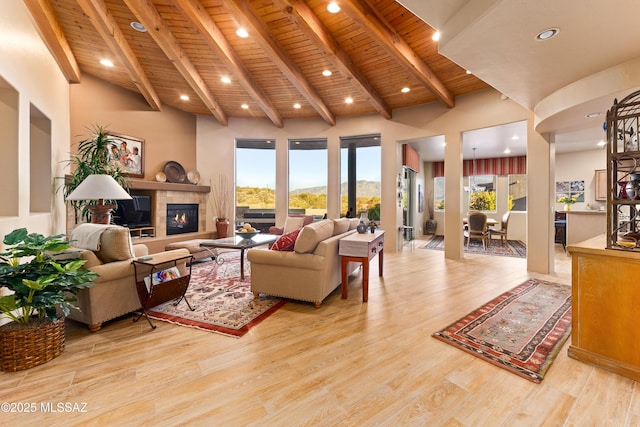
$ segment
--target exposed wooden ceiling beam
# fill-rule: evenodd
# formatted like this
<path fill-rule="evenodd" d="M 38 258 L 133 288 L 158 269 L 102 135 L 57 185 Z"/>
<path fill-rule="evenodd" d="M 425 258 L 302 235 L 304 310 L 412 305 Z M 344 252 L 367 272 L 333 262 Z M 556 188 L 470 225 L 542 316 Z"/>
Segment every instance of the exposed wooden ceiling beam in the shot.
<path fill-rule="evenodd" d="M 24 3 L 27 7 L 43 40 L 58 64 L 63 74 L 69 83 L 79 83 L 81 72 L 73 53 L 60 26 L 57 21 L 52 7 L 48 0 L 24 0 Z"/>
<path fill-rule="evenodd" d="M 334 115 L 316 91 L 309 83 L 294 62 L 278 45 L 270 35 L 268 29 L 259 17 L 257 17 L 250 5 L 246 0 L 224 0 L 224 5 L 242 24 L 251 30 L 255 42 L 257 43 L 268 53 L 275 64 L 288 80 L 292 84 L 317 112 L 323 120 L 333 126 L 337 123 Z"/>
<path fill-rule="evenodd" d="M 242 86 L 249 94 L 277 127 L 282 128 L 284 125 L 282 117 L 256 82 L 215 23 L 199 1 L 195 0 L 176 0 L 175 2 L 182 10 L 204 37 L 207 43 L 216 51 L 218 55 L 236 76 Z"/>
<path fill-rule="evenodd" d="M 447 107 L 452 108 L 455 106 L 455 98 L 446 88 L 442 82 L 437 78 L 429 68 L 384 18 L 371 6 L 367 0 L 343 0 L 341 3 L 344 12 L 363 27 L 367 29 L 380 45 L 384 46 L 388 52 L 407 68 L 437 96 Z"/>
<path fill-rule="evenodd" d="M 375 109 L 387 119 L 391 119 L 392 113 L 390 108 L 369 82 L 362 72 L 355 66 L 349 57 L 337 44 L 326 29 L 306 3 L 302 0 L 274 0 L 274 4 L 288 13 L 291 20 L 312 40 L 315 45 L 327 55 L 327 57 L 340 72 L 347 78 L 351 80 L 354 84 L 368 99 Z"/>
<path fill-rule="evenodd" d="M 200 98 L 216 119 L 223 125 L 228 125 L 228 120 L 224 112 L 213 96 L 195 67 L 187 56 L 174 36 L 155 8 L 151 5 L 149 1 L 131 0 L 124 0 L 124 2 L 136 17 L 140 23 L 144 25 L 148 33 L 154 40 Z"/>
<path fill-rule="evenodd" d="M 134 84 L 152 109 L 158 111 L 161 109 L 161 101 L 134 53 L 114 19 L 107 9 L 103 0 L 77 0 L 77 2 L 84 12 L 89 18 L 93 25 L 116 58 L 127 70 Z"/>

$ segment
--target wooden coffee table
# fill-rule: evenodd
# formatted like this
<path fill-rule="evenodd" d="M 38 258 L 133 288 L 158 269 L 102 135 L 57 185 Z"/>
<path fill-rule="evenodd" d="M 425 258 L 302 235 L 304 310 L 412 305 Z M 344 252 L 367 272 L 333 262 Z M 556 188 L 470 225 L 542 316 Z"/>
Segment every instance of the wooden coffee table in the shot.
<path fill-rule="evenodd" d="M 264 234 L 259 234 L 249 239 L 246 239 L 240 236 L 234 236 L 225 238 L 209 240 L 205 240 L 200 243 L 200 246 L 207 248 L 219 248 L 236 249 L 240 250 L 241 257 L 240 261 L 241 275 L 241 280 L 244 280 L 244 254 L 246 250 L 250 248 L 269 244 L 275 242 L 279 236 L 278 235 Z"/>

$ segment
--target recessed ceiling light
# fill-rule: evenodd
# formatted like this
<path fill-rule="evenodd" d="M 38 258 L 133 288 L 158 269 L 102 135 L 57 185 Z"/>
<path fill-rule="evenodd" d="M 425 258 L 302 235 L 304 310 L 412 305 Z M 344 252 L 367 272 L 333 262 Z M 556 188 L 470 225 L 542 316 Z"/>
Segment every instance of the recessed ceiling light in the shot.
<path fill-rule="evenodd" d="M 511 151 L 508 147 L 504 150 L 504 154 L 508 154 L 512 152 Z"/>
<path fill-rule="evenodd" d="M 139 22 L 134 21 L 130 23 L 130 26 L 135 30 L 141 32 L 145 32 L 147 31 L 143 24 L 142 24 Z"/>
<path fill-rule="evenodd" d="M 557 35 L 560 29 L 556 28 L 550 28 L 540 32 L 536 37 L 537 40 L 547 40 Z"/>
<path fill-rule="evenodd" d="M 247 30 L 243 28 L 240 28 L 236 30 L 236 34 L 240 37 L 243 38 L 247 38 L 249 34 L 248 34 Z"/>
<path fill-rule="evenodd" d="M 327 5 L 327 10 L 331 13 L 337 13 L 341 10 L 339 5 L 334 0 Z"/>
<path fill-rule="evenodd" d="M 248 109 L 249 107 L 249 105 L 247 104 L 242 104 L 241 107 L 243 109 Z"/>
<path fill-rule="evenodd" d="M 189 96 L 185 95 L 182 95 L 181 94 L 180 99 L 184 101 L 188 101 L 190 99 Z"/>
<path fill-rule="evenodd" d="M 323 76 L 326 76 L 327 77 L 332 75 L 332 72 L 329 70 L 325 70 L 322 72 Z"/>
<path fill-rule="evenodd" d="M 606 144 L 607 143 L 603 140 L 602 140 L 598 142 L 597 145 L 597 146 L 604 147 Z"/>
<path fill-rule="evenodd" d="M 465 70 L 466 74 L 472 74 L 471 71 L 467 70 L 466 71 Z"/>
<path fill-rule="evenodd" d="M 222 82 L 225 83 L 231 83 L 231 79 L 229 77 L 225 76 L 224 75 L 221 79 Z"/>
<path fill-rule="evenodd" d="M 406 93 L 410 92 L 410 88 L 408 87 L 403 87 L 401 90 L 402 93 Z"/>
<path fill-rule="evenodd" d="M 114 66 L 113 62 L 107 59 L 102 59 L 101 61 L 100 59 L 100 64 L 104 65 L 102 66 L 112 67 Z"/>
<path fill-rule="evenodd" d="M 301 107 L 302 106 L 298 103 L 295 103 L 293 106 L 294 109 L 300 109 Z"/>
<path fill-rule="evenodd" d="M 514 135 L 512 138 L 512 140 L 519 140 L 519 136 L 518 135 Z"/>
<path fill-rule="evenodd" d="M 348 96 L 345 100 L 346 103 L 349 104 L 353 103 L 353 98 L 349 97 Z"/>
<path fill-rule="evenodd" d="M 432 36 L 432 40 L 435 41 L 439 41 L 440 39 L 441 33 L 438 31 L 436 31 Z"/>
<path fill-rule="evenodd" d="M 597 112 L 593 113 L 591 113 L 586 115 L 586 118 L 592 118 L 600 116 L 603 113 Z"/>

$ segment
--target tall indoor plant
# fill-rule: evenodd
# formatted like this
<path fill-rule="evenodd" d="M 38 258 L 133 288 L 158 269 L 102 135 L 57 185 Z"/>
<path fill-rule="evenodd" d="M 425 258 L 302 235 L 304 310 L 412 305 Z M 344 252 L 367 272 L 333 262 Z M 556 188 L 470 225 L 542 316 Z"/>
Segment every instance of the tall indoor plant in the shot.
<path fill-rule="evenodd" d="M 63 234 L 48 236 L 36 233 L 28 233 L 27 228 L 19 228 L 4 236 L 3 243 L 10 247 L 0 255 L 0 286 L 10 290 L 11 294 L 0 297 L 0 312 L 13 322 L 0 326 L 0 353 L 2 357 L 1 369 L 12 371 L 30 368 L 50 360 L 60 354 L 64 346 L 64 317 L 73 306 L 71 302 L 79 290 L 93 285 L 92 281 L 99 276 L 93 271 L 81 268 L 86 260 L 71 257 L 66 259 L 56 260 L 53 255 L 69 248 L 69 243 Z"/>
<path fill-rule="evenodd" d="M 72 169 L 69 176 L 65 177 L 63 186 L 65 198 L 75 190 L 86 177 L 93 174 L 107 174 L 113 177 L 123 188 L 128 189 L 129 185 L 129 180 L 124 171 L 119 165 L 119 163 L 114 161 L 112 151 L 118 149 L 117 142 L 110 134 L 106 127 L 101 125 L 95 125 L 89 129 L 89 136 L 77 143 L 77 153 L 71 155 L 69 162 Z M 82 219 L 88 222 L 89 216 L 88 205 L 96 203 L 96 200 L 80 200 L 78 201 L 69 201 L 76 214 L 76 222 L 78 222 L 78 213 L 80 213 Z"/>
<path fill-rule="evenodd" d="M 229 220 L 229 203 L 231 199 L 230 189 L 228 183 L 227 177 L 223 174 L 219 174 L 218 179 L 215 183 L 210 180 L 211 190 L 211 199 L 216 228 L 218 238 L 223 238 L 228 236 Z"/>

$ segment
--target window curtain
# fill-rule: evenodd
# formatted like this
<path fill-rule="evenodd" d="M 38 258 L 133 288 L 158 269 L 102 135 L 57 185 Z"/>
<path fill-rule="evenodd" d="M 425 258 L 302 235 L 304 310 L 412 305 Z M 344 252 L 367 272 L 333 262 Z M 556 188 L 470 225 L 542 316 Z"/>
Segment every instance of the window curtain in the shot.
<path fill-rule="evenodd" d="M 518 156 L 518 157 L 479 159 L 475 159 L 475 169 L 474 171 L 472 159 L 463 161 L 463 176 L 480 175 L 503 175 L 526 174 L 526 156 Z M 433 177 L 444 177 L 444 162 L 433 162 Z"/>

